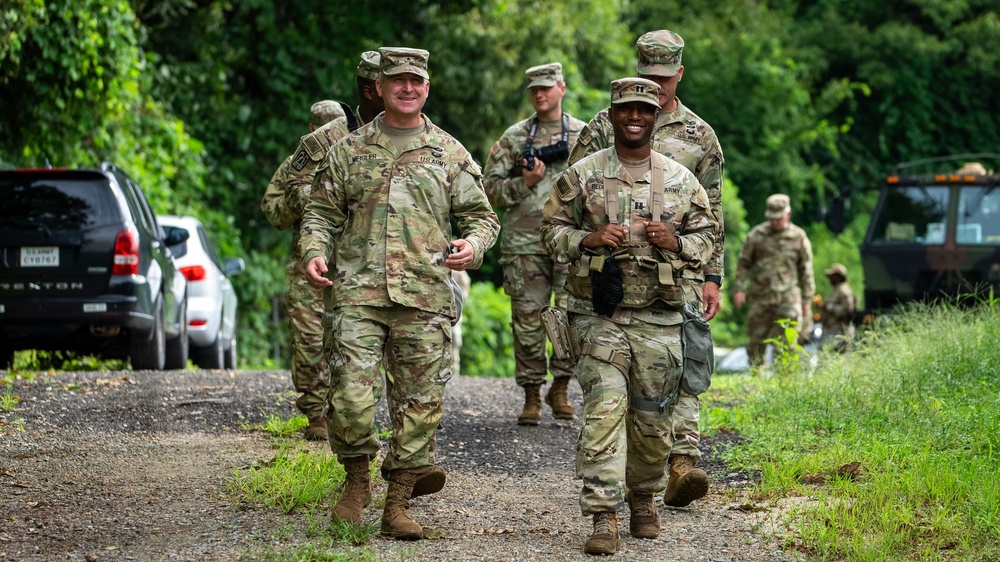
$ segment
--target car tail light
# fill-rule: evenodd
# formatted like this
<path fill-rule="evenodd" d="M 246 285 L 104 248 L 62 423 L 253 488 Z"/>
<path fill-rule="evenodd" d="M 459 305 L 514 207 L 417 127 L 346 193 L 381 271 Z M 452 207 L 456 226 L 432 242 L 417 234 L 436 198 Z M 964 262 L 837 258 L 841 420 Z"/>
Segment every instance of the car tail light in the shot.
<path fill-rule="evenodd" d="M 180 268 L 180 271 L 188 281 L 197 281 L 204 280 L 206 276 L 206 271 L 204 267 L 200 265 L 195 265 L 193 266 L 188 266 Z"/>
<path fill-rule="evenodd" d="M 136 275 L 139 271 L 139 255 L 138 234 L 133 226 L 119 232 L 115 241 L 112 275 Z"/>
<path fill-rule="evenodd" d="M 194 319 L 189 322 L 189 326 L 192 327 L 202 327 L 208 324 L 206 319 Z"/>

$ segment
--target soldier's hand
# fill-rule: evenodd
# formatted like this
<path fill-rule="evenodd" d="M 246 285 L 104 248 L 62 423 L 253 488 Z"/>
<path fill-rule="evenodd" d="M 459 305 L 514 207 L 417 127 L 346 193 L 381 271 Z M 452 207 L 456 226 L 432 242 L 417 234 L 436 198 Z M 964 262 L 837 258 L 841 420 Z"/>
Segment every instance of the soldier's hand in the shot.
<path fill-rule="evenodd" d="M 675 228 L 673 224 L 668 222 L 667 223 L 655 221 L 643 221 L 646 231 L 647 240 L 652 244 L 662 249 L 674 252 L 681 250 L 675 233 Z"/>
<path fill-rule="evenodd" d="M 617 249 L 623 242 L 627 234 L 626 229 L 619 225 L 609 223 L 598 230 L 590 233 L 583 239 L 581 243 L 584 247 L 592 249 L 598 249 L 604 246 L 607 246 L 613 249 Z"/>
<path fill-rule="evenodd" d="M 745 302 L 745 293 L 741 291 L 737 291 L 737 292 L 733 294 L 733 303 L 737 309 L 743 308 L 742 307 Z"/>
<path fill-rule="evenodd" d="M 306 275 L 309 282 L 314 288 L 321 289 L 327 287 L 332 286 L 333 282 L 324 276 L 328 271 L 326 261 L 323 257 L 317 256 L 310 260 L 306 267 Z"/>
<path fill-rule="evenodd" d="M 473 266 L 475 258 L 475 248 L 473 244 L 464 239 L 458 239 L 451 242 L 452 251 L 445 260 L 446 267 L 456 271 L 463 271 Z"/>
<path fill-rule="evenodd" d="M 532 187 L 541 181 L 545 174 L 546 166 L 544 162 L 538 158 L 533 159 L 535 163 L 533 169 L 529 170 L 523 167 L 521 168 L 524 182 L 526 187 Z M 527 165 L 527 160 L 522 158 L 522 165 Z"/>
<path fill-rule="evenodd" d="M 706 281 L 703 285 L 702 295 L 705 313 L 704 317 L 706 321 L 710 321 L 717 313 L 721 307 L 721 301 L 719 291 L 719 285 L 710 281 Z"/>

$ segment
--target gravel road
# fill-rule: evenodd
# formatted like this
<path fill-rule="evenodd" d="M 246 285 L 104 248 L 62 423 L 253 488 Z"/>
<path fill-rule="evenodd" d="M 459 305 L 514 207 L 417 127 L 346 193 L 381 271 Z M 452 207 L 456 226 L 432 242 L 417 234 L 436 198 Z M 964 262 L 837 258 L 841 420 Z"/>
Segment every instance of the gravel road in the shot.
<path fill-rule="evenodd" d="M 275 457 L 273 441 L 265 434 L 248 428 L 272 415 L 294 416 L 289 371 L 195 371 L 173 372 L 125 371 L 48 374 L 13 384 L 11 394 L 21 400 L 14 411 L 0 413 L 0 560 L 34 561 L 259 560 L 274 552 L 290 552 L 310 542 L 307 515 L 234 505 L 222 495 L 234 472 Z M 574 479 L 573 452 L 580 421 L 555 421 L 546 409 L 539 427 L 521 427 L 513 424 L 523 395 L 511 379 L 458 377 L 449 384 L 444 425 L 439 434 L 439 459 L 448 472 L 448 484 L 441 493 L 413 500 L 414 517 L 436 538 L 410 543 L 374 537 L 367 545 L 379 561 L 514 561 L 593 560 L 581 551 L 591 523 L 578 512 L 579 481 Z M 774 513 L 743 511 L 752 480 L 713 459 L 714 448 L 726 446 L 723 438 L 703 441 L 704 464 L 713 480 L 709 496 L 682 510 L 660 506 L 662 532 L 657 540 L 637 540 L 623 533 L 624 545 L 616 559 L 634 561 L 786 561 L 799 559 L 795 553 L 782 553 Z M 579 406 L 581 392 L 573 385 L 570 397 Z M 365 521 L 376 521 L 381 513 L 372 509 Z"/>

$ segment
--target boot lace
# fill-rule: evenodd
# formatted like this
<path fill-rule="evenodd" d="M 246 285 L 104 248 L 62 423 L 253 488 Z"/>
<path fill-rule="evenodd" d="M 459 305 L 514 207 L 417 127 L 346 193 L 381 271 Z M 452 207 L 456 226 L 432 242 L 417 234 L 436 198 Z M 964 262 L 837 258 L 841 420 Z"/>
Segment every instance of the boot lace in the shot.
<path fill-rule="evenodd" d="M 634 516 L 641 517 L 651 516 L 650 503 L 651 496 L 635 495 L 633 498 L 633 502 L 632 511 Z"/>
<path fill-rule="evenodd" d="M 611 530 L 610 515 L 607 513 L 601 513 L 595 518 L 593 536 L 605 534 L 610 535 L 612 534 Z"/>

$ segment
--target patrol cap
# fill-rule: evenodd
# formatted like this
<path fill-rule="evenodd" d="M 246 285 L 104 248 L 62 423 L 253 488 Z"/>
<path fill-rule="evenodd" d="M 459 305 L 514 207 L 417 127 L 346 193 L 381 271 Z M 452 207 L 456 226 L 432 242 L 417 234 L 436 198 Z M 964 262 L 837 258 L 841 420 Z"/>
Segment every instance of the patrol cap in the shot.
<path fill-rule="evenodd" d="M 380 57 L 380 70 L 386 77 L 406 73 L 411 73 L 429 80 L 429 75 L 427 71 L 429 52 L 425 50 L 400 47 L 383 47 L 378 50 Z"/>
<path fill-rule="evenodd" d="M 310 123 L 315 126 L 319 127 L 336 119 L 345 116 L 345 112 L 338 102 L 331 100 L 323 100 L 313 104 L 310 110 L 311 114 Z"/>
<path fill-rule="evenodd" d="M 659 85 L 654 82 L 647 79 L 634 77 L 630 77 L 611 81 L 611 104 L 614 105 L 637 101 L 647 103 L 652 105 L 659 109 Z"/>
<path fill-rule="evenodd" d="M 847 272 L 846 268 L 843 264 L 839 263 L 834 263 L 824 272 L 826 276 L 839 275 L 845 279 L 847 278 Z"/>
<path fill-rule="evenodd" d="M 785 213 L 790 211 L 790 200 L 787 194 L 775 194 L 768 197 L 766 201 L 766 209 L 765 216 L 769 219 L 778 219 L 783 217 Z"/>
<path fill-rule="evenodd" d="M 357 67 L 357 76 L 372 80 L 378 80 L 380 69 L 380 54 L 376 51 L 366 51 L 361 55 L 361 59 Z"/>
<path fill-rule="evenodd" d="M 525 71 L 525 76 L 528 81 L 527 89 L 534 87 L 550 87 L 555 85 L 559 82 L 563 81 L 562 64 L 558 62 L 534 66 Z"/>
<path fill-rule="evenodd" d="M 678 34 L 668 30 L 650 31 L 642 36 L 635 42 L 638 53 L 637 73 L 642 76 L 655 76 L 672 77 L 680 71 L 684 41 Z"/>

